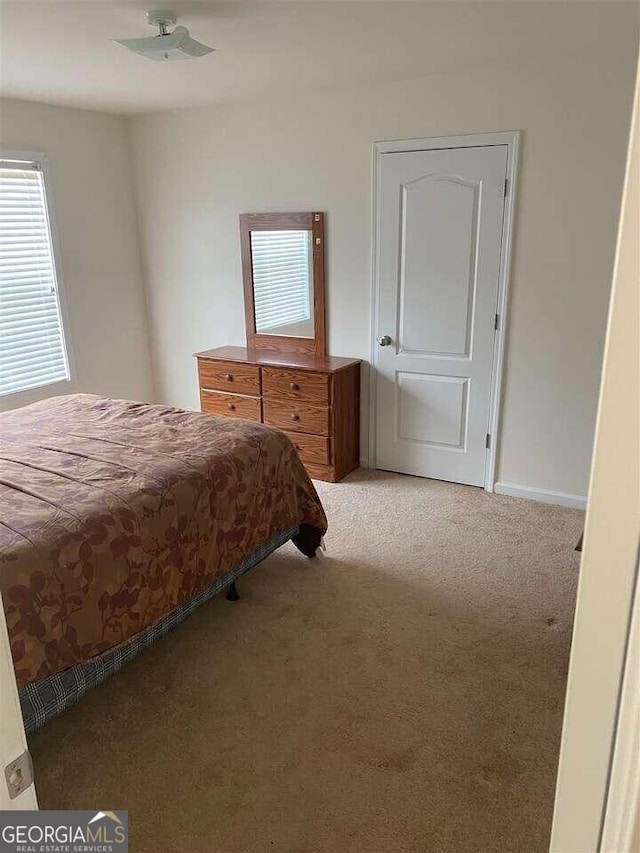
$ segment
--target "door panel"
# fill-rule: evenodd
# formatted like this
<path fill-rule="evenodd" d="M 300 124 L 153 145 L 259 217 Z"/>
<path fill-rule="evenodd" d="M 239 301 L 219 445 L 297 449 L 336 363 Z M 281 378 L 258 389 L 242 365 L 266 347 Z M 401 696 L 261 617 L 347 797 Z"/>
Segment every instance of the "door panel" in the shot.
<path fill-rule="evenodd" d="M 382 154 L 378 232 L 378 337 L 389 335 L 391 344 L 378 349 L 377 370 L 376 456 L 378 468 L 478 485 L 484 482 L 496 313 L 499 280 L 507 145 Z"/>
<path fill-rule="evenodd" d="M 397 373 L 397 385 L 399 400 L 396 409 L 398 416 L 396 440 L 410 441 L 463 449 L 465 440 L 467 407 L 468 379 L 456 377 L 432 376 L 424 374 Z"/>
<path fill-rule="evenodd" d="M 464 183 L 454 177 L 425 177 L 402 186 L 403 207 L 401 225 L 401 247 L 399 331 L 397 335 L 399 352 L 468 356 L 470 324 L 473 301 L 475 238 L 477 227 L 477 185 Z M 455 228 L 449 231 L 446 240 L 442 240 L 442 221 L 455 223 Z"/>

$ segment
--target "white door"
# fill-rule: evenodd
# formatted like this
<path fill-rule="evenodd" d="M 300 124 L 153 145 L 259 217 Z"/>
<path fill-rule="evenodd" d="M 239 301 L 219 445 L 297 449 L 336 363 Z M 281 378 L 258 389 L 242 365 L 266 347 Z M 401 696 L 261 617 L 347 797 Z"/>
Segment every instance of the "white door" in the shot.
<path fill-rule="evenodd" d="M 495 145 L 381 154 L 377 232 L 378 236 L 378 327 L 376 409 L 376 464 L 378 468 L 479 486 L 484 485 L 501 251 L 508 145 Z"/>

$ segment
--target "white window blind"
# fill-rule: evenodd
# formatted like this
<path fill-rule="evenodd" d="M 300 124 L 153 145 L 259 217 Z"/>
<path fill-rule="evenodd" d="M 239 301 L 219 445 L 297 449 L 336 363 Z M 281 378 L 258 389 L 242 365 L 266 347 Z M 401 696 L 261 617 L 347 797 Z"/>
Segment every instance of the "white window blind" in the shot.
<path fill-rule="evenodd" d="M 69 378 L 48 215 L 42 169 L 37 162 L 0 160 L 0 396 L 48 384 Z"/>
<path fill-rule="evenodd" d="M 310 319 L 310 289 L 311 275 L 310 270 L 311 236 L 309 231 L 284 230 L 280 231 L 251 231 L 251 247 L 254 289 L 254 300 L 256 331 L 262 331 Z"/>

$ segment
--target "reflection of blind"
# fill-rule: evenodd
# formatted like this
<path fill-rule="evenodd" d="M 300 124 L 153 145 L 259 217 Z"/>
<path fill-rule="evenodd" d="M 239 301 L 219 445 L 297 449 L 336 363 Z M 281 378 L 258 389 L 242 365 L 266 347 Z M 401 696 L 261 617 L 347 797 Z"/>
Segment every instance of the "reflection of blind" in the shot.
<path fill-rule="evenodd" d="M 43 176 L 36 163 L 16 163 L 0 160 L 0 394 L 7 394 L 69 378 L 62 331 L 49 226 L 44 193 Z"/>
<path fill-rule="evenodd" d="M 306 231 L 251 231 L 251 246 L 254 288 L 254 300 L 256 327 L 257 332 L 310 319 L 309 289 L 310 277 L 310 233 Z"/>

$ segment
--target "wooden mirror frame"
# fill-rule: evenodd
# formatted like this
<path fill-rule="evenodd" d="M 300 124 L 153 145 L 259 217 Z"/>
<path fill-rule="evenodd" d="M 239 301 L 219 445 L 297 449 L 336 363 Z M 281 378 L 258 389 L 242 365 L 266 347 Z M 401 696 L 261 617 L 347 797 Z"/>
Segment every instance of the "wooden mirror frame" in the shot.
<path fill-rule="evenodd" d="M 239 215 L 247 348 L 268 350 L 276 352 L 293 352 L 324 357 L 326 353 L 324 255 L 324 214 L 320 212 L 300 212 L 296 213 L 252 213 Z M 253 285 L 253 272 L 250 233 L 259 230 L 307 230 L 311 232 L 313 253 L 312 273 L 313 279 L 314 337 L 308 338 L 260 333 L 256 332 Z"/>

